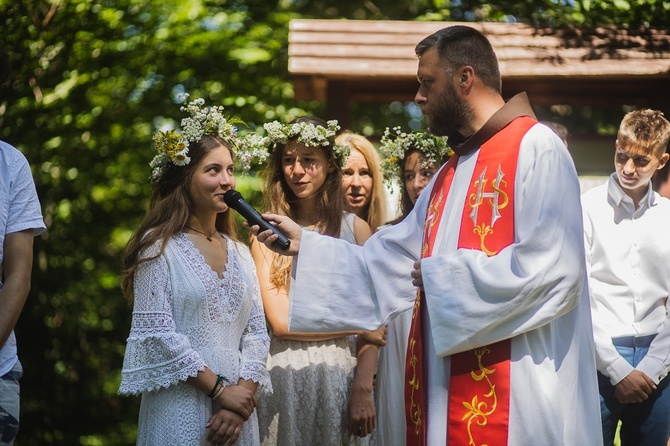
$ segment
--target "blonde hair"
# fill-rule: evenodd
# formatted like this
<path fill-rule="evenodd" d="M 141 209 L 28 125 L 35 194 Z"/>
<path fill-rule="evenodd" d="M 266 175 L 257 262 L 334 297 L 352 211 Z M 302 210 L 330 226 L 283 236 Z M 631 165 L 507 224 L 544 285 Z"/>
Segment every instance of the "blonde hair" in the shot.
<path fill-rule="evenodd" d="M 649 154 L 653 154 L 660 157 L 666 152 L 670 138 L 670 124 L 661 111 L 646 109 L 629 112 L 625 115 L 620 125 L 617 136 L 617 142 L 620 147 L 634 147 L 643 149 Z"/>
<path fill-rule="evenodd" d="M 372 187 L 370 201 L 367 206 L 363 209 L 363 215 L 357 215 L 367 222 L 371 229 L 375 231 L 381 226 L 386 223 L 387 213 L 386 200 L 383 183 L 383 177 L 380 166 L 380 158 L 378 152 L 370 141 L 361 135 L 349 131 L 345 131 L 336 137 L 335 142 L 341 145 L 348 145 L 352 150 L 356 150 L 362 154 L 370 172 L 372 179 Z"/>

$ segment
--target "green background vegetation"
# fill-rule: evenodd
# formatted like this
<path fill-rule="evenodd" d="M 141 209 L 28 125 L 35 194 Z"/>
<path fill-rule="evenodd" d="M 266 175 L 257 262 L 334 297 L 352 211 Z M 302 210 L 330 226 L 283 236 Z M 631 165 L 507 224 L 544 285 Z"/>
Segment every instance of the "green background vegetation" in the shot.
<path fill-rule="evenodd" d="M 287 69 L 288 21 L 293 18 L 331 18 L 405 20 L 520 21 L 543 26 L 592 27 L 606 25 L 667 27 L 670 22 L 670 2 L 658 0 L 571 1 L 555 0 L 518 0 L 492 3 L 466 0 L 447 1 L 395 0 L 339 1 L 275 0 L 0 0 L 0 44 L 9 51 L 13 70 L 10 82 L 0 87 L 0 138 L 19 148 L 30 160 L 49 231 L 36 240 L 32 291 L 17 328 L 20 356 L 26 370 L 22 383 L 22 427 L 16 445 L 134 445 L 139 398 L 117 397 L 125 341 L 129 328 L 131 308 L 121 295 L 119 284 L 120 258 L 126 241 L 144 214 L 150 189 L 148 161 L 153 157 L 151 138 L 157 127 L 181 116 L 174 99 L 181 91 L 223 106 L 253 127 L 274 119 L 288 120 L 303 113 L 323 114 L 323 103 L 295 101 Z M 406 125 L 411 117 L 404 106 L 354 107 L 353 131 L 374 129 L 378 135 L 386 125 Z M 614 130 L 623 113 L 614 109 L 611 116 L 565 116 L 563 122 L 586 131 Z M 258 198 L 259 180 L 253 176 L 241 178 L 239 189 L 253 201 Z"/>

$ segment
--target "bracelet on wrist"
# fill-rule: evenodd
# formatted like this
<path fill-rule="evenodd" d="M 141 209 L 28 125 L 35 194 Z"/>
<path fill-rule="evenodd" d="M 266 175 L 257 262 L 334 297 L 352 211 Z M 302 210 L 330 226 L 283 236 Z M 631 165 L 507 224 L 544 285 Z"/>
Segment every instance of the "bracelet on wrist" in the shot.
<path fill-rule="evenodd" d="M 207 396 L 210 398 L 213 398 L 213 396 L 216 392 L 217 391 L 219 386 L 220 386 L 220 382 L 218 381 L 216 381 L 211 391 L 209 392 Z"/>
<path fill-rule="evenodd" d="M 226 385 L 222 382 L 219 387 L 219 388 L 211 399 L 214 400 L 218 399 L 222 394 L 226 387 Z"/>
<path fill-rule="evenodd" d="M 211 391 L 207 396 L 214 400 L 223 392 L 223 388 L 230 383 L 224 375 L 217 374 L 215 383 Z"/>
<path fill-rule="evenodd" d="M 223 375 L 217 374 L 217 383 L 225 383 L 223 384 L 229 385 L 231 384 L 229 380 Z"/>

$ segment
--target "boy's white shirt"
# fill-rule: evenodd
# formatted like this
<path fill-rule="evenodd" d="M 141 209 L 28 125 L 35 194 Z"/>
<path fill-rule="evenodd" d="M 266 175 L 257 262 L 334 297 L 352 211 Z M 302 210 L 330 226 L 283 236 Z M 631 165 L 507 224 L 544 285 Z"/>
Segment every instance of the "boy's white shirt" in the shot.
<path fill-rule="evenodd" d="M 596 350 L 596 362 L 599 371 L 609 378 L 612 384 L 616 385 L 635 369 L 616 351 L 611 338 L 656 335 L 646 356 L 641 360 L 636 369 L 642 371 L 658 384 L 667 374 L 670 369 L 670 310 L 668 296 L 670 292 L 670 235 L 666 229 L 670 221 L 670 200 L 661 197 L 651 189 L 651 184 L 636 210 L 632 200 L 621 188 L 613 173 L 606 184 L 587 191 L 582 197 L 584 216 L 584 231 Z"/>

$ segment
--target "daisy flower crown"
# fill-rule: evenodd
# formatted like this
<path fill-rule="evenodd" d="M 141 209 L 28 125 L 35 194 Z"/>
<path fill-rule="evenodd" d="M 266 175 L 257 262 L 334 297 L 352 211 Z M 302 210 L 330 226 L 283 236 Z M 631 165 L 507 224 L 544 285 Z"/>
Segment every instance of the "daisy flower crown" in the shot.
<path fill-rule="evenodd" d="M 340 129 L 337 120 L 329 120 L 326 127 L 308 122 L 303 122 L 284 124 L 278 121 L 274 121 L 264 124 L 264 129 L 266 133 L 265 142 L 270 149 L 274 149 L 277 144 L 286 144 L 290 139 L 295 139 L 309 147 L 320 147 L 331 146 L 334 160 L 338 168 L 341 169 L 346 165 L 346 161 L 350 153 L 350 149 L 348 145 L 335 144 L 334 139 Z"/>
<path fill-rule="evenodd" d="M 400 126 L 390 128 L 386 128 L 380 142 L 380 153 L 382 157 L 381 165 L 381 169 L 387 182 L 392 185 L 393 180 L 402 178 L 401 164 L 409 150 L 418 150 L 422 156 L 421 168 L 426 168 L 432 165 L 439 166 L 445 156 L 450 156 L 454 153 L 447 143 L 447 138 L 443 137 L 439 137 L 426 132 L 412 132 L 408 133 L 402 132 Z"/>
<path fill-rule="evenodd" d="M 153 137 L 157 153 L 149 164 L 152 170 L 150 179 L 152 183 L 158 182 L 170 164 L 177 166 L 185 166 L 189 164 L 191 159 L 188 155 L 190 143 L 199 141 L 206 134 L 217 135 L 225 139 L 232 145 L 231 149 L 234 153 L 239 166 L 244 171 L 248 171 L 253 160 L 257 159 L 260 164 L 269 156 L 267 149 L 260 138 L 254 134 L 249 134 L 238 136 L 236 125 L 243 121 L 236 119 L 228 119 L 223 115 L 224 106 L 203 107 L 205 102 L 203 98 L 198 98 L 179 108 L 190 115 L 180 120 L 180 133 L 175 130 L 159 131 Z M 189 96 L 185 93 L 184 99 Z"/>

